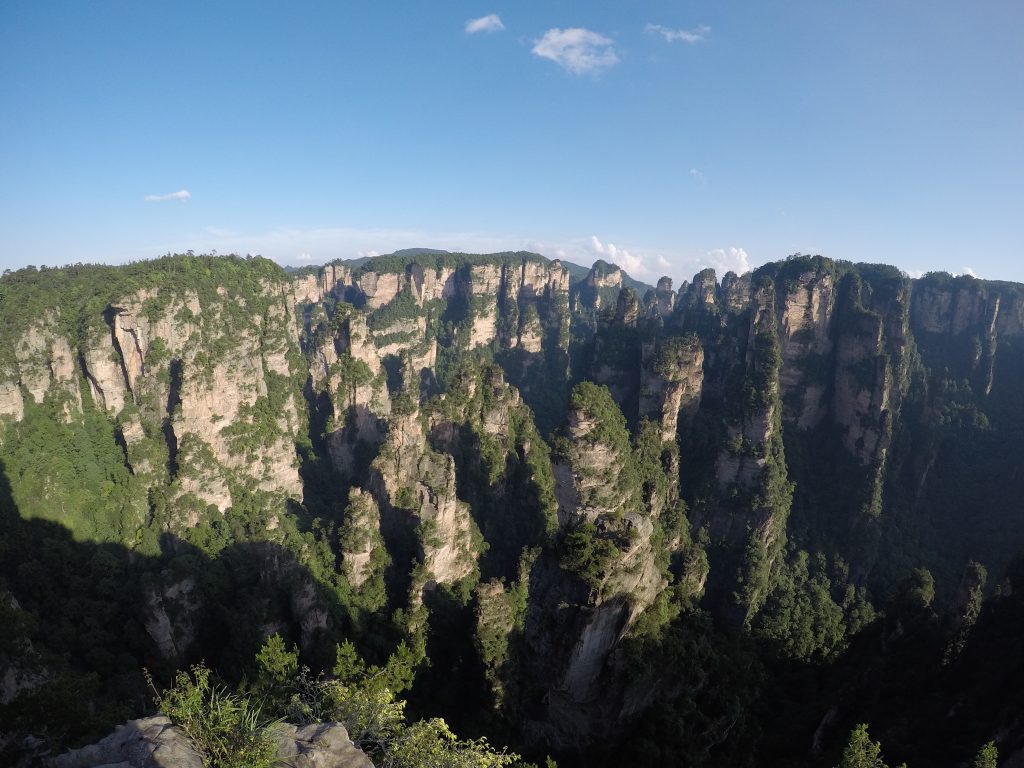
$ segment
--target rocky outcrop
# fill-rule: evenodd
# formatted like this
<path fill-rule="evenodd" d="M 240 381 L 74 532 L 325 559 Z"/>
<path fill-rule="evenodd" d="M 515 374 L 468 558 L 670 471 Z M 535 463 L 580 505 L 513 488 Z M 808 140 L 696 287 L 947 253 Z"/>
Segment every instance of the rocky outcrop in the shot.
<path fill-rule="evenodd" d="M 623 274 L 620 268 L 616 265 L 599 260 L 592 267 L 587 275 L 574 289 L 574 307 L 575 311 L 596 312 L 607 307 L 614 307 L 623 284 Z"/>
<path fill-rule="evenodd" d="M 548 329 L 569 321 L 560 307 L 558 297 L 568 300 L 569 273 L 558 261 L 545 263 L 530 254 L 492 259 L 452 256 L 450 265 L 444 261 L 436 266 L 423 266 L 413 258 L 399 270 L 378 272 L 364 265 L 335 286 L 335 293 L 372 314 L 410 300 L 414 312 L 405 308 L 373 324 L 368 338 L 374 345 L 377 359 L 409 353 L 420 370 L 433 367 L 436 357 L 436 325 L 445 305 L 456 299 L 465 302 L 467 322 L 459 341 L 466 348 L 498 345 L 503 348 L 520 347 L 529 353 L 541 352 Z M 312 300 L 328 280 L 323 275 L 316 286 L 308 275 L 297 279 L 291 291 L 299 300 Z M 467 261 L 463 266 L 455 266 L 460 260 Z"/>
<path fill-rule="evenodd" d="M 501 264 L 475 264 L 470 266 L 469 275 L 468 293 L 470 297 L 496 296 L 502 284 L 504 271 Z"/>
<path fill-rule="evenodd" d="M 307 303 L 310 304 L 316 304 L 322 301 L 325 294 L 318 275 L 312 274 L 303 274 L 302 276 L 293 278 L 292 285 L 292 300 L 297 304 Z"/>
<path fill-rule="evenodd" d="M 289 583 L 287 594 L 291 616 L 299 628 L 300 648 L 311 648 L 315 641 L 329 626 L 328 610 L 320 596 L 318 588 L 312 577 L 294 564 L 288 564 L 283 567 L 279 564 L 273 563 L 273 568 L 270 572 L 270 577 L 266 579 L 268 593 L 276 584 Z"/>
<path fill-rule="evenodd" d="M 95 328 L 89 332 L 82 354 L 83 370 L 97 405 L 116 414 L 128 403 L 139 406 L 125 422 L 122 430 L 136 474 L 164 473 L 150 458 L 157 447 L 170 452 L 167 471 L 173 476 L 191 460 L 197 471 L 181 473 L 180 492 L 224 510 L 233 503 L 227 483 L 231 472 L 243 472 L 255 480 L 257 489 L 295 498 L 302 497 L 293 442 L 302 424 L 294 393 L 290 389 L 289 351 L 297 345 L 291 297 L 278 286 L 261 285 L 266 308 L 263 314 L 240 319 L 238 311 L 246 301 L 223 288 L 203 304 L 195 291 L 169 295 L 149 288 L 123 298 L 107 310 L 108 340 Z M 168 446 L 159 446 L 161 428 Z"/>
<path fill-rule="evenodd" d="M 911 321 L 915 331 L 956 336 L 981 328 L 991 327 L 999 337 L 1010 337 L 1024 334 L 1024 296 L 1011 284 L 993 284 L 968 276 L 954 278 L 940 273 L 928 276 L 914 283 Z"/>
<path fill-rule="evenodd" d="M 735 314 L 742 312 L 749 305 L 751 294 L 751 272 L 740 275 L 730 271 L 723 276 L 721 290 L 724 305 L 728 312 Z"/>
<path fill-rule="evenodd" d="M 425 570 L 427 586 L 432 582 L 452 584 L 472 575 L 476 570 L 476 559 L 479 553 L 474 524 L 467 504 L 457 498 L 454 458 L 450 455 L 437 452 L 428 446 L 418 407 L 413 403 L 405 406 L 403 411 L 392 413 L 388 434 L 372 467 L 371 485 L 392 526 L 415 526 L 419 552 L 419 559 Z"/>
<path fill-rule="evenodd" d="M 339 723 L 325 723 L 296 726 L 286 723 L 278 727 L 276 735 L 278 743 L 277 759 L 281 768 L 373 768 L 373 764 L 367 756 L 352 743 L 344 726 Z"/>
<path fill-rule="evenodd" d="M 78 383 L 78 369 L 76 357 L 68 341 L 59 328 L 59 316 L 56 311 L 51 311 L 32 323 L 14 348 L 20 384 L 36 403 L 42 403 L 48 393 L 58 399 L 64 420 L 68 421 L 76 414 L 80 413 L 82 406 Z M 15 401 L 10 408 L 16 411 L 18 406 Z"/>
<path fill-rule="evenodd" d="M 115 415 L 121 412 L 127 402 L 133 402 L 132 394 L 129 390 L 121 360 L 115 348 L 112 347 L 110 333 L 104 329 L 94 328 L 90 332 L 82 353 L 83 372 L 88 382 L 93 401 L 98 407 Z"/>
<path fill-rule="evenodd" d="M 938 370 L 946 369 L 953 380 L 968 380 L 976 392 L 988 396 L 994 387 L 997 353 L 1000 345 L 1015 341 L 1024 335 L 1024 291 L 1017 285 L 984 281 L 968 276 L 952 277 L 943 273 L 928 275 L 914 282 L 910 313 L 910 326 L 925 361 L 932 368 Z"/>
<path fill-rule="evenodd" d="M 573 588 L 548 558 L 541 558 L 531 575 L 530 604 L 525 627 L 525 638 L 531 653 L 531 679 L 545 681 L 545 711 L 531 716 L 539 718 L 526 723 L 527 732 L 534 739 L 559 748 L 573 748 L 595 737 L 596 731 L 618 720 L 621 713 L 623 689 L 608 686 L 616 678 L 614 653 L 638 615 L 648 606 L 662 586 L 661 575 L 654 566 L 649 547 L 650 520 L 643 520 L 638 529 L 638 543 L 623 553 L 622 567 L 604 589 L 609 595 L 595 598 Z"/>
<path fill-rule="evenodd" d="M 894 421 L 899 412 L 906 381 L 910 296 L 909 285 L 897 277 L 885 292 L 882 284 L 873 289 L 851 276 L 847 280 L 847 289 L 836 340 L 836 374 L 833 404 L 834 421 L 842 428 L 845 447 L 865 465 L 883 467 L 891 440 Z"/>
<path fill-rule="evenodd" d="M 752 300 L 744 363 L 744 390 L 752 394 L 748 402 L 736 404 L 727 418 L 727 441 L 717 458 L 716 474 L 720 490 L 724 493 L 731 485 L 749 491 L 758 483 L 769 459 L 767 445 L 778 433 L 779 384 L 778 369 L 780 363 L 777 347 L 774 312 L 774 285 L 769 281 L 758 287 Z"/>
<path fill-rule="evenodd" d="M 848 318 L 837 344 L 837 369 L 834 409 L 835 421 L 844 427 L 844 445 L 865 464 L 872 461 L 878 451 L 885 448 L 882 440 L 886 437 L 879 428 L 879 419 L 887 409 L 889 390 L 886 378 L 888 374 L 881 348 L 882 332 L 880 317 L 860 312 L 852 321 Z"/>
<path fill-rule="evenodd" d="M 340 541 L 343 568 L 350 585 L 355 589 L 359 589 L 374 573 L 374 553 L 384 547 L 380 531 L 380 513 L 377 503 L 370 494 L 357 487 L 353 487 L 349 493 Z"/>
<path fill-rule="evenodd" d="M 535 305 L 529 304 L 523 315 L 522 323 L 515 341 L 519 349 L 530 354 L 535 354 L 543 352 L 544 329 Z"/>
<path fill-rule="evenodd" d="M 167 717 L 160 715 L 131 721 L 117 727 L 111 735 L 95 744 L 68 752 L 47 762 L 51 768 L 204 768 L 205 763 L 201 755 L 181 729 L 175 727 Z"/>
<path fill-rule="evenodd" d="M 469 367 L 462 369 L 455 380 L 452 393 L 439 397 L 429 417 L 429 425 L 432 444 L 440 450 L 453 451 L 459 442 L 459 426 L 468 425 L 501 442 L 505 442 L 514 437 L 511 426 L 514 410 L 521 408 L 521 399 L 517 390 L 506 383 L 503 371 L 497 366 L 487 366 L 479 370 Z"/>
<path fill-rule="evenodd" d="M 471 323 L 469 331 L 468 347 L 472 349 L 477 347 L 490 345 L 497 337 L 497 331 L 499 315 L 497 301 L 487 297 L 478 305 L 471 305 Z"/>
<path fill-rule="evenodd" d="M 592 267 L 591 271 L 586 279 L 587 283 L 595 288 L 613 288 L 617 289 L 621 288 L 623 279 L 622 272 L 616 265 L 609 265 L 599 261 Z"/>
<path fill-rule="evenodd" d="M 163 574 L 169 583 L 149 590 L 145 595 L 146 605 L 144 624 L 147 633 L 153 640 L 162 656 L 167 659 L 182 659 L 195 638 L 199 604 L 199 597 L 195 594 L 196 588 L 195 580 L 191 577 L 178 581 L 171 580 L 170 573 Z"/>
<path fill-rule="evenodd" d="M 618 698 L 602 684 L 607 677 L 613 652 L 637 616 L 650 605 L 666 583 L 656 564 L 652 542 L 653 524 L 633 483 L 625 424 L 607 390 L 585 383 L 574 390 L 563 446 L 566 453 L 554 464 L 559 525 L 566 531 L 583 531 L 614 544 L 616 555 L 602 565 L 600 573 L 587 575 L 586 589 L 577 581 L 579 577 L 549 556 L 541 556 L 531 575 L 531 603 L 526 624 L 526 640 L 536 657 L 538 679 L 551 680 L 546 697 L 547 711 L 544 722 L 531 725 L 540 737 L 560 746 L 571 746 L 587 739 L 589 730 L 615 717 Z"/>
<path fill-rule="evenodd" d="M 713 307 L 717 305 L 717 279 L 715 270 L 709 268 L 701 271 L 694 278 L 689 287 L 689 293 L 690 301 L 697 306 L 706 307 Z"/>
<path fill-rule="evenodd" d="M 45 763 L 50 768 L 203 768 L 206 764 L 203 757 L 184 732 L 163 715 L 130 721 L 117 727 L 112 734 L 96 744 L 70 751 Z M 283 723 L 273 727 L 272 733 L 277 742 L 277 765 L 287 768 L 373 768 L 373 764 L 363 752 L 353 745 L 344 726 L 339 723 L 323 723 L 300 726 Z"/>
<path fill-rule="evenodd" d="M 754 289 L 741 359 L 733 362 L 730 377 L 735 382 L 731 391 L 742 395 L 725 407 L 725 439 L 714 465 L 719 489 L 719 501 L 690 521 L 695 526 L 706 526 L 711 539 L 718 547 L 710 572 L 709 593 L 711 605 L 723 620 L 738 626 L 750 621 L 771 589 L 773 572 L 782 555 L 792 491 L 783 450 L 779 371 L 781 360 L 775 310 L 776 304 L 775 286 L 770 278 L 761 278 Z"/>
<path fill-rule="evenodd" d="M 671 278 L 663 275 L 658 281 L 655 293 L 655 309 L 657 316 L 664 318 L 669 317 L 672 313 L 674 308 L 676 296 L 673 290 L 673 282 Z"/>
<path fill-rule="evenodd" d="M 654 565 L 650 539 L 653 527 L 631 470 L 632 458 L 624 421 L 606 389 L 581 384 L 574 392 L 565 433 L 565 453 L 555 463 L 555 488 L 559 525 L 566 528 L 591 523 L 606 536 L 614 538 L 620 554 L 609 564 L 597 591 L 599 601 L 623 594 L 630 595 L 628 619 L 648 605 L 662 586 L 661 575 Z"/>
<path fill-rule="evenodd" d="M 692 418 L 699 405 L 703 382 L 704 349 L 695 335 L 679 338 L 666 338 L 645 343 L 643 347 L 644 364 L 641 373 L 640 412 L 661 424 L 662 440 L 675 441 L 680 413 Z"/>
<path fill-rule="evenodd" d="M 707 332 L 712 329 L 723 328 L 728 324 L 728 317 L 736 318 L 749 308 L 754 291 L 752 280 L 753 276 L 750 272 L 740 275 L 730 271 L 725 274 L 719 285 L 714 268 L 707 268 L 696 274 L 691 282 L 684 281 L 675 295 L 672 313 L 662 316 L 679 330 Z"/>
<path fill-rule="evenodd" d="M 395 273 L 380 273 L 368 271 L 359 275 L 354 283 L 364 297 L 366 308 L 371 310 L 385 306 L 396 298 L 403 287 L 403 276 Z"/>
<path fill-rule="evenodd" d="M 10 417 L 14 422 L 21 421 L 24 415 L 24 403 L 19 385 L 14 381 L 4 381 L 0 383 L 0 417 Z"/>
<path fill-rule="evenodd" d="M 799 274 L 789 285 L 785 285 L 780 296 L 777 322 L 781 360 L 779 380 L 783 406 L 783 420 L 802 429 L 810 429 L 818 425 L 825 416 L 828 404 L 825 397 L 829 384 L 827 376 L 832 352 L 832 323 L 835 301 L 835 288 L 833 276 L 827 271 L 809 269 Z"/>
<path fill-rule="evenodd" d="M 318 304 L 328 297 L 341 299 L 352 284 L 352 270 L 348 265 L 337 263 L 331 263 L 320 268 L 315 274 L 306 272 L 292 278 L 291 292 L 291 299 L 294 304 Z"/>
<path fill-rule="evenodd" d="M 319 395 L 327 398 L 331 407 L 331 418 L 326 426 L 327 447 L 335 467 L 343 476 L 351 477 L 356 470 L 355 461 L 357 452 L 362 449 L 375 450 L 384 438 L 383 419 L 390 413 L 391 402 L 380 356 L 368 329 L 365 316 L 354 311 L 335 318 L 332 325 L 323 320 L 312 336 L 318 342 L 306 349 L 313 389 Z M 331 333 L 333 325 L 338 329 Z"/>
<path fill-rule="evenodd" d="M 606 443 L 591 440 L 598 427 L 598 421 L 585 412 L 573 410 L 568 417 L 567 436 L 570 454 L 554 466 L 559 525 L 569 525 L 583 521 L 594 524 L 600 517 L 615 517 L 623 515 L 632 502 L 631 491 L 623 474 L 627 459 L 622 450 Z"/>
<path fill-rule="evenodd" d="M 223 510 L 233 503 L 229 487 L 232 474 L 244 473 L 259 490 L 295 499 L 302 495 L 293 440 L 303 426 L 288 360 L 297 345 L 293 295 L 285 285 L 264 279 L 249 285 L 244 296 L 223 285 L 202 295 L 196 289 L 142 288 L 115 298 L 106 308 L 84 315 L 69 327 L 55 309 L 32 321 L 15 346 L 9 378 L 0 384 L 0 412 L 17 421 L 24 417 L 23 392 L 36 403 L 54 399 L 65 422 L 81 414 L 83 386 L 87 388 L 94 406 L 116 420 L 131 470 L 148 484 L 161 485 L 174 480 L 189 459 L 197 465 L 196 473 L 183 472 L 176 492 Z"/>

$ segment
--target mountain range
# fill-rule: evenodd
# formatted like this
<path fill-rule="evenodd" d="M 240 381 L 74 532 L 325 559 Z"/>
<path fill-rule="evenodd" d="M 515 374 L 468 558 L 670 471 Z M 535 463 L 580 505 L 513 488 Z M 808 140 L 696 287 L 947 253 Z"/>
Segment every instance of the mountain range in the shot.
<path fill-rule="evenodd" d="M 668 277 L 649 287 L 602 260 L 588 269 L 525 252 L 480 255 L 413 250 L 289 271 L 261 258 L 178 255 L 119 267 L 83 265 L 6 273 L 0 283 L 0 605 L 8 635 L 0 647 L 2 737 L 11 756 L 31 737 L 56 749 L 97 739 L 119 721 L 151 712 L 142 668 L 162 683 L 203 658 L 225 681 L 245 685 L 264 640 L 279 634 L 313 671 L 330 671 L 346 640 L 370 663 L 383 664 L 403 641 L 415 658 L 408 710 L 533 756 L 555 755 L 563 765 L 836 765 L 855 725 L 868 723 L 890 759 L 916 765 L 964 765 L 989 740 L 1014 766 L 1024 759 L 1024 666 L 1015 647 L 1024 619 L 1024 285 L 934 272 L 915 280 L 893 267 L 797 255 L 741 275 L 704 270 L 676 289 Z"/>

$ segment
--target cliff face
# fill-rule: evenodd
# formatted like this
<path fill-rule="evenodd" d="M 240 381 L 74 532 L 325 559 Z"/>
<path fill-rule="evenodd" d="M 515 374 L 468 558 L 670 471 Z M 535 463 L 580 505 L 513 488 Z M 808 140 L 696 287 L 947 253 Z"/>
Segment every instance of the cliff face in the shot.
<path fill-rule="evenodd" d="M 427 255 L 334 265 L 292 277 L 260 261 L 170 258 L 155 278 L 139 268 L 109 271 L 87 291 L 40 274 L 1 284 L 3 317 L 16 332 L 0 351 L 0 452 L 22 517 L 49 517 L 85 540 L 110 541 L 163 559 L 141 588 L 135 634 L 166 659 L 188 659 L 219 605 L 208 581 L 180 565 L 198 550 L 215 554 L 240 543 L 259 543 L 232 563 L 245 611 L 260 617 L 255 634 L 283 631 L 310 651 L 338 628 L 399 634 L 412 644 L 447 646 L 446 627 L 473 627 L 474 641 L 451 654 L 477 653 L 489 692 L 536 742 L 578 748 L 642 709 L 643 694 L 627 684 L 623 650 L 638 632 L 698 603 L 733 628 L 770 633 L 772 618 L 807 595 L 845 622 L 858 609 L 851 595 L 892 587 L 899 558 L 887 556 L 910 524 L 927 531 L 912 555 L 952 570 L 936 553 L 954 547 L 950 562 L 991 544 L 1007 562 L 1020 537 L 959 521 L 982 518 L 955 483 L 958 462 L 1016 480 L 999 446 L 1016 451 L 1024 374 L 1024 288 L 936 274 L 913 282 L 892 268 L 798 257 L 740 276 L 704 270 L 675 292 L 668 277 L 641 298 L 616 266 L 600 262 L 574 285 L 562 264 L 529 254 Z M 1014 519 L 1007 504 L 985 497 L 1003 521 Z M 831 587 L 809 592 L 827 571 Z M 297 554 L 290 563 L 270 543 Z"/>
<path fill-rule="evenodd" d="M 611 655 L 638 616 L 649 607 L 668 582 L 656 561 L 651 514 L 638 487 L 624 420 L 606 390 L 585 383 L 574 390 L 560 455 L 553 464 L 559 527 L 564 538 L 561 557 L 541 556 L 531 574 L 529 606 L 524 637 L 533 654 L 532 670 L 537 679 L 547 681 L 547 718 L 531 724 L 537 735 L 562 746 L 577 746 L 588 739 L 590 731 L 622 708 L 622 691 L 612 692 L 603 683 L 612 673 Z M 597 561 L 580 559 L 579 547 L 607 552 Z"/>
<path fill-rule="evenodd" d="M 966 276 L 953 279 L 945 275 L 927 275 L 915 285 L 911 301 L 910 326 L 926 363 L 931 367 L 946 366 L 953 369 L 957 375 L 968 380 L 976 390 L 985 395 L 991 394 L 994 383 L 997 353 L 1001 343 L 1013 344 L 1024 335 L 1024 295 L 1017 285 L 982 281 Z"/>
<path fill-rule="evenodd" d="M 641 387 L 639 405 L 640 413 L 660 423 L 662 440 L 675 441 L 680 416 L 691 419 L 699 407 L 703 381 L 704 350 L 696 336 L 667 338 L 654 342 L 646 342 L 642 349 L 644 362 L 641 372 Z"/>
<path fill-rule="evenodd" d="M 66 423 L 82 419 L 82 391 L 90 393 L 92 407 L 108 414 L 124 437 L 128 469 L 151 487 L 170 484 L 172 497 L 188 497 L 223 511 L 233 503 L 231 485 L 237 482 L 283 498 L 302 499 L 294 441 L 305 425 L 293 387 L 289 357 L 296 359 L 298 348 L 294 311 L 286 283 L 256 285 L 255 307 L 222 285 L 202 301 L 194 291 L 148 288 L 120 295 L 104 308 L 81 319 L 86 328 L 79 341 L 58 327 L 56 314 L 49 314 L 30 325 L 15 350 L 16 369 L 4 383 L 5 411 L 18 422 L 24 417 L 24 393 L 38 404 L 51 399 Z"/>
<path fill-rule="evenodd" d="M 779 376 L 783 405 L 783 418 L 801 429 L 809 429 L 818 425 L 825 416 L 827 382 L 813 378 L 814 366 L 828 360 L 833 350 L 832 327 L 835 305 L 835 285 L 831 274 L 808 270 L 800 274 L 790 289 L 781 296 L 778 323 L 781 364 Z"/>
<path fill-rule="evenodd" d="M 478 535 L 467 504 L 456 497 L 455 461 L 452 456 L 432 450 L 427 444 L 426 434 L 419 409 L 412 406 L 408 411 L 393 414 L 389 427 L 389 432 L 371 469 L 371 484 L 385 510 L 386 520 L 393 528 L 415 527 L 420 562 L 424 569 L 424 578 L 428 586 L 434 583 L 453 584 L 472 575 L 476 569 L 476 560 L 480 553 Z"/>
<path fill-rule="evenodd" d="M 464 331 L 468 337 L 468 347 L 486 346 L 496 342 L 504 349 L 518 346 L 524 333 L 529 337 L 539 329 L 524 324 L 522 316 L 530 306 L 537 310 L 541 328 L 556 327 L 567 319 L 558 311 L 559 297 L 568 298 L 570 273 L 557 261 L 541 262 L 529 257 L 510 254 L 508 258 L 479 263 L 422 265 L 413 260 L 385 265 L 386 272 L 369 264 L 354 271 L 337 267 L 325 267 L 318 280 L 309 275 L 298 280 L 292 292 L 297 300 L 315 304 L 330 296 L 350 303 L 368 312 L 372 318 L 385 320 L 374 325 L 372 338 L 382 356 L 399 352 L 420 339 L 402 339 L 395 348 L 387 337 L 425 334 L 432 318 L 430 309 L 440 309 L 439 305 L 458 304 L 453 310 L 467 320 Z M 396 302 L 402 306 L 402 312 L 381 313 L 375 318 L 372 313 Z M 499 318 L 503 321 L 502 336 L 499 340 Z"/>

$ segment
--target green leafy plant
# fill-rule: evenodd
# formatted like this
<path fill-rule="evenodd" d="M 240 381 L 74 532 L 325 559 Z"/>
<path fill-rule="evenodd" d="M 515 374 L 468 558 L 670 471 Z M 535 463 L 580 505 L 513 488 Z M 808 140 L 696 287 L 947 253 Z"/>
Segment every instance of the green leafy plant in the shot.
<path fill-rule="evenodd" d="M 172 687 L 161 694 L 157 690 L 147 672 L 147 679 L 155 694 L 155 701 L 159 708 L 173 723 L 181 728 L 202 754 L 205 765 L 209 768 L 270 768 L 276 756 L 276 742 L 273 736 L 273 730 L 278 721 L 268 720 L 263 716 L 261 703 L 211 684 L 209 668 L 202 664 L 197 664 L 188 671 L 179 671 Z"/>

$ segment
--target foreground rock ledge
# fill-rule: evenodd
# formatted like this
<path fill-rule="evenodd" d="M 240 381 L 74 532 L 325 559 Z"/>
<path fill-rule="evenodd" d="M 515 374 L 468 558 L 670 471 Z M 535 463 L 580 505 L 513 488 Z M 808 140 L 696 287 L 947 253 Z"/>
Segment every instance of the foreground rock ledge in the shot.
<path fill-rule="evenodd" d="M 165 716 L 155 716 L 128 722 L 117 727 L 112 734 L 95 744 L 68 752 L 48 762 L 50 768 L 204 768 L 203 759 L 182 731 Z M 276 727 L 278 746 L 276 765 L 282 768 L 374 768 L 369 758 L 352 743 L 344 726 L 338 723 L 323 723 L 298 727 L 286 723 Z"/>

